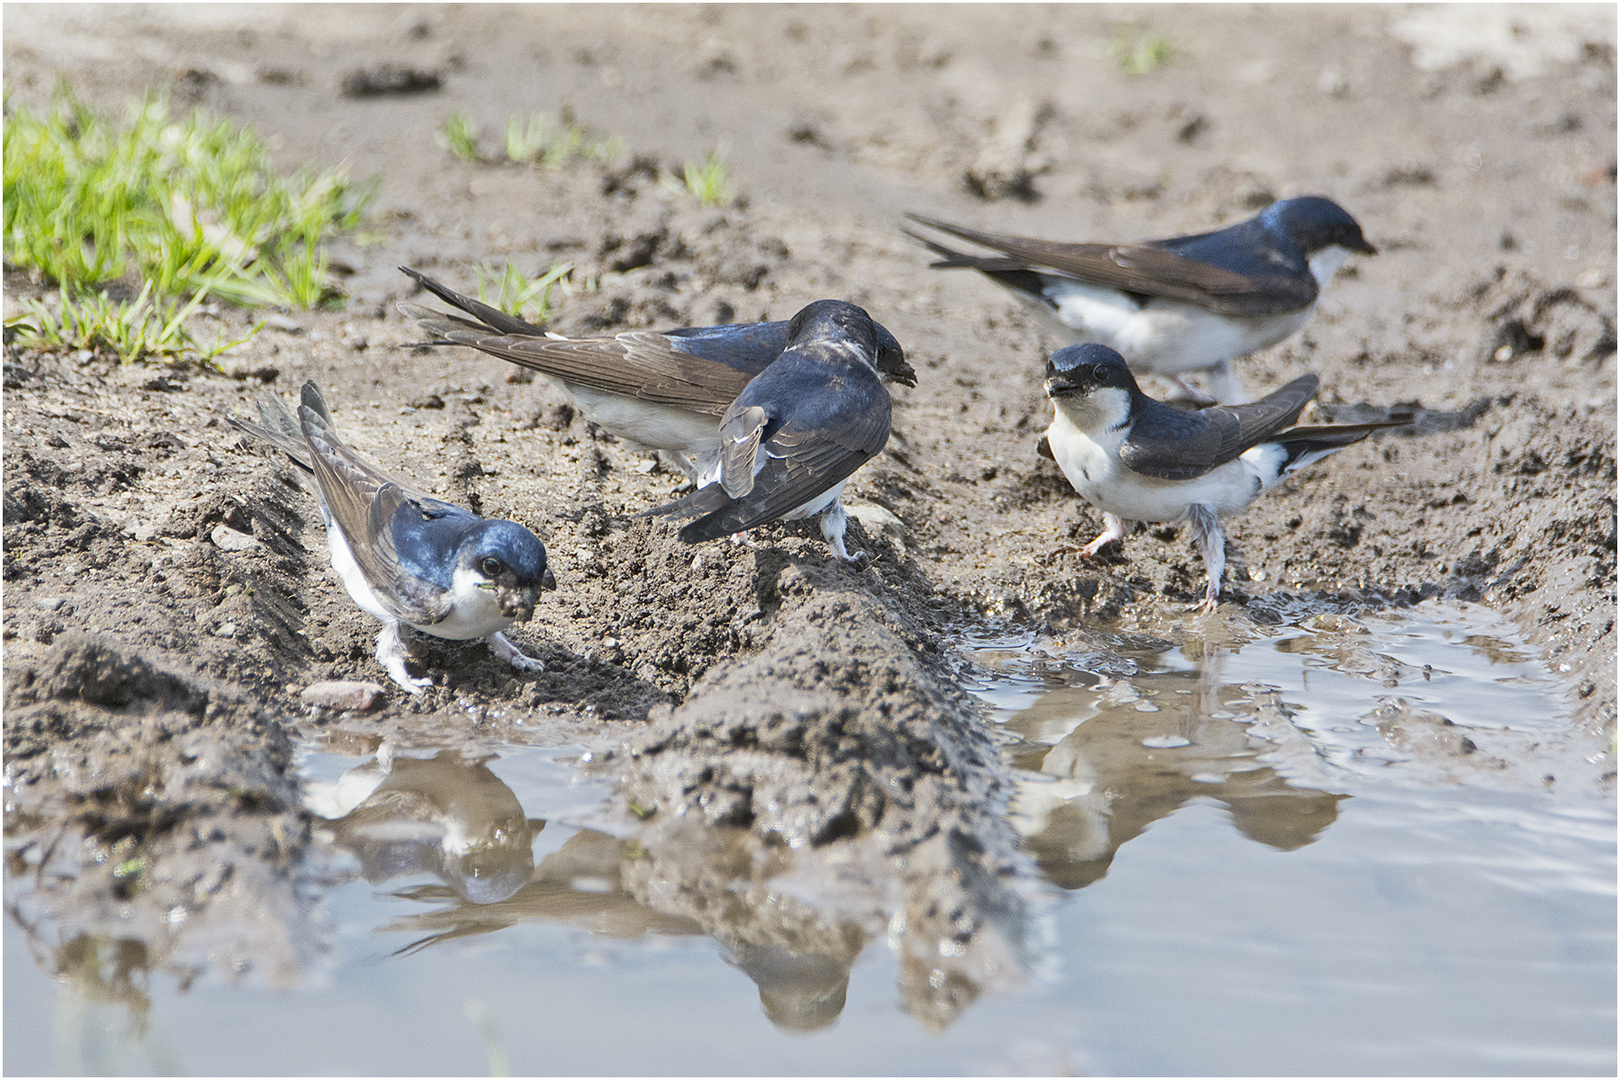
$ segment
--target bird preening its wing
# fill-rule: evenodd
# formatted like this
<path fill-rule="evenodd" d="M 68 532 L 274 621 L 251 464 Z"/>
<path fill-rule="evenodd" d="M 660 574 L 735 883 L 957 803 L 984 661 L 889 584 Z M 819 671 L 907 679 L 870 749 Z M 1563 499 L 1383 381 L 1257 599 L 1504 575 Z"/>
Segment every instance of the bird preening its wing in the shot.
<path fill-rule="evenodd" d="M 855 305 L 828 300 L 809 305 L 794 317 L 789 345 L 778 360 L 753 380 L 727 411 L 720 424 L 719 475 L 692 494 L 648 513 L 698 518 L 680 530 L 681 540 L 694 543 L 734 533 L 771 521 L 822 514 L 822 531 L 836 555 L 849 559 L 842 540 L 847 519 L 839 499 L 846 478 L 883 448 L 889 434 L 891 403 L 875 369 L 876 334 L 869 316 Z"/>

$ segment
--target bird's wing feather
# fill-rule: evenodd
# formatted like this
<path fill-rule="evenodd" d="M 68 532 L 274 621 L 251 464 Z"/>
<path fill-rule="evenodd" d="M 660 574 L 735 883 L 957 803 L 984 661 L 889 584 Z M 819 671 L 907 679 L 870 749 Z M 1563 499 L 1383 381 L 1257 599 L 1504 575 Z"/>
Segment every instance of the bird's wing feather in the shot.
<path fill-rule="evenodd" d="M 915 215 L 908 215 L 923 225 L 1004 253 L 1002 257 L 972 257 L 923 241 L 946 259 L 940 266 L 970 266 L 990 274 L 1033 269 L 1051 271 L 1090 284 L 1194 304 L 1220 314 L 1257 316 L 1295 311 L 1315 301 L 1315 281 L 1288 274 L 1262 275 L 1244 274 L 1176 254 L 1154 244 L 1065 243 L 983 232 Z"/>
<path fill-rule="evenodd" d="M 675 348 L 664 334 L 647 331 L 631 331 L 612 337 L 569 339 L 533 334 L 500 334 L 462 319 L 408 304 L 400 307 L 437 338 L 435 342 L 465 345 L 555 378 L 601 391 L 720 416 L 746 385 L 751 373 Z"/>
<path fill-rule="evenodd" d="M 266 396 L 259 401 L 259 410 L 262 424 L 230 416 L 225 419 L 246 434 L 270 443 L 285 454 L 297 467 L 306 472 L 313 472 L 308 445 L 297 420 L 280 399 L 274 396 Z"/>
<path fill-rule="evenodd" d="M 1222 462 L 1222 448 L 1228 442 L 1231 419 L 1214 410 L 1187 412 L 1153 401 L 1143 401 L 1133 411 L 1130 435 L 1119 445 L 1118 456 L 1124 465 L 1139 474 L 1165 480 L 1188 480 L 1203 475 Z"/>
<path fill-rule="evenodd" d="M 401 271 L 446 303 L 458 308 L 477 319 L 479 329 L 492 330 L 500 334 L 544 336 L 544 329 L 519 318 L 450 289 L 442 284 L 410 268 L 398 267 Z"/>
<path fill-rule="evenodd" d="M 1315 375 L 1304 375 L 1257 402 L 1233 406 L 1218 406 L 1189 413 L 1150 399 L 1141 399 L 1133 410 L 1131 432 L 1119 447 L 1119 459 L 1129 468 L 1143 475 L 1169 480 L 1190 480 L 1240 456 L 1253 446 L 1272 439 L 1290 426 L 1316 391 L 1318 380 Z"/>
<path fill-rule="evenodd" d="M 682 538 L 696 542 L 733 533 L 779 518 L 843 481 L 884 447 L 889 431 L 890 411 L 885 393 L 882 408 L 863 409 L 832 426 L 801 427 L 788 421 L 764 442 L 765 459 L 747 496 L 727 500 L 715 507 L 711 496 L 693 510 L 708 515 L 683 529 Z"/>
<path fill-rule="evenodd" d="M 754 488 L 757 452 L 764 431 L 770 419 L 765 409 L 757 405 L 751 405 L 744 408 L 729 410 L 719 429 L 721 444 L 721 484 L 729 498 L 737 498 L 748 494 Z"/>
<path fill-rule="evenodd" d="M 449 599 L 438 589 L 403 569 L 394 540 L 397 513 L 413 514 L 425 519 L 449 515 L 467 515 L 463 509 L 406 488 L 352 451 L 337 435 L 326 407 L 313 383 L 305 383 L 299 414 L 325 508 L 346 538 L 352 554 L 381 603 L 396 617 L 414 624 L 434 624 L 449 615 Z"/>

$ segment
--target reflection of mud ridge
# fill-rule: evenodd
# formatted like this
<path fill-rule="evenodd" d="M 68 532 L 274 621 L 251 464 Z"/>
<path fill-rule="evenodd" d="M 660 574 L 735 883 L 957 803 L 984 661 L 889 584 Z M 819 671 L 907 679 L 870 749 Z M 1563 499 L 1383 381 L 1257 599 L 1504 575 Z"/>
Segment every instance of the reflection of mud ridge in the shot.
<path fill-rule="evenodd" d="M 145 972 L 166 969 L 185 983 L 208 970 L 233 979 L 253 969 L 272 985 L 290 984 L 311 960 L 314 939 L 292 874 L 308 838 L 289 770 L 292 746 L 278 723 L 225 687 L 185 673 L 166 670 L 94 637 L 65 632 L 39 662 L 6 671 L 5 748 L 10 789 L 7 810 L 8 911 L 25 932 L 44 967 L 92 994 L 141 1005 Z"/>
<path fill-rule="evenodd" d="M 901 1001 L 919 1020 L 936 1029 L 948 1025 L 978 994 L 1016 984 L 1028 966 L 1029 868 L 1004 812 L 1011 785 L 989 733 L 967 706 L 915 660 L 888 616 L 864 596 L 822 587 L 803 605 L 781 613 L 767 649 L 704 680 L 681 708 L 658 715 L 620 763 L 628 805 L 650 818 L 638 839 L 647 856 L 626 868 L 627 890 L 656 910 L 688 916 L 728 947 L 739 966 L 760 982 L 762 1003 L 780 1026 L 802 1029 L 829 1024 L 841 1006 L 848 969 L 866 941 L 885 931 L 902 958 Z"/>

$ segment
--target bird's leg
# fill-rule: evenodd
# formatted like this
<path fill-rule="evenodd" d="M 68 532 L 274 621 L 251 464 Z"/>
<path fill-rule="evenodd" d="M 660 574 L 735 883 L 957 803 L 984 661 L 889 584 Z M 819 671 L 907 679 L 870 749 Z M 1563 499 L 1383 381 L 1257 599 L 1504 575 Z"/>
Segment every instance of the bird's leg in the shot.
<path fill-rule="evenodd" d="M 1195 504 L 1188 511 L 1188 519 L 1191 524 L 1194 542 L 1199 549 L 1205 566 L 1208 580 L 1204 599 L 1193 607 L 1204 614 L 1216 611 L 1225 566 L 1225 539 L 1215 513 L 1206 506 Z"/>
<path fill-rule="evenodd" d="M 523 671 L 545 671 L 545 666 L 543 661 L 525 654 L 501 632 L 494 632 L 484 639 L 496 657 L 510 664 L 513 668 Z"/>
<path fill-rule="evenodd" d="M 848 520 L 848 516 L 840 500 L 835 500 L 832 504 L 822 515 L 820 524 L 822 533 L 834 555 L 842 561 L 854 561 L 864 556 L 864 552 L 857 552 L 852 556 L 845 547 L 844 539 Z"/>
<path fill-rule="evenodd" d="M 656 456 L 665 466 L 682 474 L 688 482 L 696 483 L 698 475 L 697 468 L 689 456 L 681 452 L 660 449 L 656 451 Z"/>
<path fill-rule="evenodd" d="M 411 694 L 419 694 L 431 684 L 431 677 L 412 678 L 405 667 L 406 651 L 401 635 L 401 626 L 399 622 L 390 620 L 384 623 L 382 630 L 377 637 L 375 657 L 395 682 Z"/>
<path fill-rule="evenodd" d="M 1082 558 L 1094 558 L 1103 546 L 1113 541 L 1122 541 L 1126 534 L 1126 521 L 1116 515 L 1104 512 L 1105 529 L 1102 534 L 1078 551 Z"/>
<path fill-rule="evenodd" d="M 1091 542 L 1083 547 L 1076 547 L 1069 545 L 1061 545 L 1049 553 L 1044 560 L 1049 564 L 1062 555 L 1075 554 L 1084 559 L 1093 559 L 1102 547 L 1112 541 L 1123 540 L 1129 522 L 1114 515 L 1104 512 L 1105 531 Z"/>
<path fill-rule="evenodd" d="M 1178 390 L 1176 401 L 1183 400 L 1197 408 L 1204 408 L 1218 403 L 1219 399 L 1196 388 L 1189 384 L 1179 375 L 1172 375 L 1171 380 Z"/>
<path fill-rule="evenodd" d="M 1224 360 L 1209 367 L 1209 386 L 1215 402 L 1225 405 L 1241 404 L 1250 400 L 1233 369 L 1231 360 Z"/>

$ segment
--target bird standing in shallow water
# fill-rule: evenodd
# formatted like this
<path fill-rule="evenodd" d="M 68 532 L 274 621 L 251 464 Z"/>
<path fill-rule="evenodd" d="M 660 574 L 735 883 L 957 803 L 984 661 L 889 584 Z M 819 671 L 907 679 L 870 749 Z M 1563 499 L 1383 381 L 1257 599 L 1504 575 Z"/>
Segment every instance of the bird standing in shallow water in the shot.
<path fill-rule="evenodd" d="M 1120 354 L 1103 345 L 1081 345 L 1058 350 L 1048 359 L 1045 391 L 1054 404 L 1054 418 L 1045 435 L 1045 447 L 1080 496 L 1104 513 L 1105 531 L 1079 552 L 1090 559 L 1109 541 L 1124 539 L 1128 521 L 1167 522 L 1189 520 L 1209 578 L 1200 611 L 1215 610 L 1225 566 L 1224 536 L 1218 519 L 1237 513 L 1288 474 L 1364 438 L 1381 428 L 1405 425 L 1406 420 L 1349 425 L 1291 426 L 1318 388 L 1316 375 L 1304 375 L 1255 403 L 1185 412 L 1143 394 Z"/>
<path fill-rule="evenodd" d="M 719 419 L 752 379 L 778 358 L 789 343 L 789 323 L 783 321 L 679 329 L 670 331 L 633 330 L 610 336 L 570 339 L 554 334 L 456 292 L 413 270 L 400 269 L 436 296 L 472 317 L 464 318 L 405 303 L 399 308 L 436 337 L 432 344 L 463 344 L 541 373 L 561 387 L 584 417 L 612 435 L 655 450 L 694 482 L 713 468 L 720 449 Z M 877 340 L 875 363 L 880 377 L 914 387 L 916 373 L 905 361 L 903 349 L 888 330 L 873 322 Z"/>
<path fill-rule="evenodd" d="M 821 300 L 804 307 L 790 322 L 787 349 L 743 390 L 721 418 L 718 473 L 689 496 L 647 512 L 697 518 L 679 531 L 682 541 L 695 543 L 739 532 L 777 519 L 792 520 L 820 514 L 822 533 L 837 558 L 851 560 L 843 541 L 848 518 L 839 498 L 849 475 L 884 448 L 890 431 L 891 402 L 877 371 L 878 337 L 875 324 L 862 308 L 842 301 Z"/>
<path fill-rule="evenodd" d="M 1330 199 L 1308 196 L 1278 201 L 1254 217 L 1217 231 L 1132 244 L 1064 243 L 982 232 L 915 215 L 907 215 L 924 226 L 999 252 L 992 256 L 967 255 L 916 233 L 906 232 L 941 257 L 935 268 L 974 268 L 1036 305 L 1079 342 L 1106 345 L 1120 353 L 1134 372 L 1169 376 L 1193 398 L 1204 397 L 1181 380 L 1183 373 L 1208 370 L 1212 400 L 1226 405 L 1247 400 L 1230 361 L 1285 339 L 1305 325 L 1323 288 L 1350 253 L 1376 254 L 1355 219 Z"/>
<path fill-rule="evenodd" d="M 312 479 L 326 526 L 332 567 L 357 605 L 384 623 L 376 644 L 376 657 L 396 683 L 412 694 L 420 693 L 432 680 L 409 676 L 400 626 L 404 625 L 450 641 L 483 638 L 495 655 L 520 670 L 544 671 L 544 663 L 523 653 L 501 633 L 514 622 L 531 619 L 540 591 L 556 587 L 542 542 L 528 529 L 512 521 L 485 518 L 402 485 L 348 448 L 339 438 L 321 393 L 313 382 L 305 382 L 297 417 L 275 396 L 260 400 L 262 425 L 232 417 L 228 420 L 243 432 L 275 445 Z"/>

